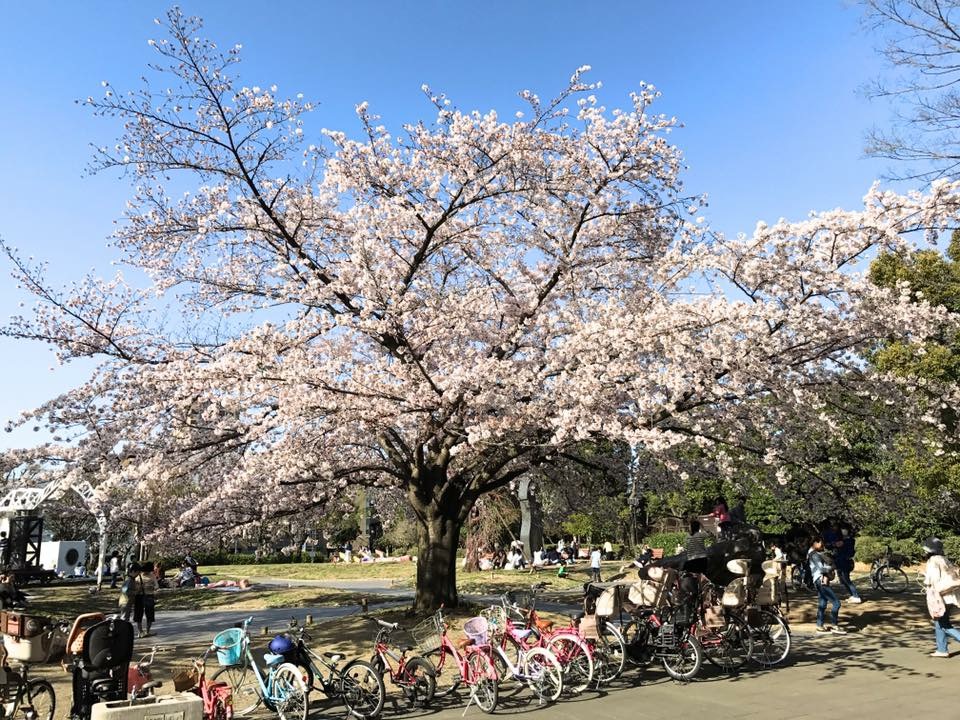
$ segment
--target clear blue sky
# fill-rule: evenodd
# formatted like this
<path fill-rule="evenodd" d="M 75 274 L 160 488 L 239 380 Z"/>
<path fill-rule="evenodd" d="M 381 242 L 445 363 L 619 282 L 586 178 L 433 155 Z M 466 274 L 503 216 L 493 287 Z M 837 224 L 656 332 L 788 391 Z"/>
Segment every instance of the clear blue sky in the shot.
<path fill-rule="evenodd" d="M 433 115 L 419 88 L 424 82 L 449 95 L 460 108 L 498 109 L 505 118 L 520 107 L 515 93 L 525 87 L 550 97 L 580 64 L 592 65 L 591 79 L 603 81 L 602 100 L 609 107 L 627 105 L 627 94 L 643 79 L 663 91 L 660 110 L 681 119 L 687 126 L 673 137 L 686 154 L 688 191 L 710 193 L 709 221 L 726 233 L 750 232 L 758 219 L 802 218 L 809 210 L 856 206 L 884 165 L 862 157 L 863 135 L 869 127 L 888 123 L 889 108 L 864 99 L 856 90 L 880 71 L 875 38 L 861 33 L 859 7 L 837 0 L 722 2 L 673 0 L 620 2 L 490 0 L 478 3 L 408 0 L 404 2 L 233 2 L 183 2 L 184 11 L 204 16 L 207 36 L 224 46 L 243 43 L 242 80 L 247 84 L 278 84 L 282 94 L 302 93 L 321 104 L 310 120 L 313 131 L 326 126 L 356 132 L 353 106 L 366 99 L 389 126 Z M 66 282 L 93 267 L 112 275 L 107 239 L 130 191 L 118 176 L 84 176 L 90 143 L 109 144 L 117 137 L 117 124 L 93 117 L 73 100 L 101 92 L 100 81 L 108 78 L 119 90 L 134 86 L 154 53 L 146 42 L 161 30 L 151 22 L 169 6 L 152 2 L 8 2 L 0 3 L 0 236 L 24 253 L 51 262 L 50 277 Z M 78 382 L 82 368 L 55 369 L 53 355 L 42 347 L 0 339 L 0 424 Z M 0 320 L 15 312 L 22 298 L 4 269 L 0 281 Z M 0 448 L 35 440 L 36 435 L 0 433 Z"/>

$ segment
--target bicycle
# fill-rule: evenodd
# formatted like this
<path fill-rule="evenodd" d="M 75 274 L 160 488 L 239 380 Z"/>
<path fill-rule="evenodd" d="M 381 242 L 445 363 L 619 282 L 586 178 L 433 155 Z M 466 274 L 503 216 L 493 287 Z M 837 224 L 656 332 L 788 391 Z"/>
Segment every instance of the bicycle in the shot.
<path fill-rule="evenodd" d="M 16 718 L 21 710 L 27 720 L 53 720 L 56 707 L 56 699 L 53 685 L 44 679 L 29 679 L 29 664 L 23 663 L 17 666 L 0 669 L 0 710 L 4 717 Z"/>
<path fill-rule="evenodd" d="M 212 677 L 213 681 L 222 680 L 228 684 L 233 694 L 235 715 L 245 715 L 250 713 L 262 703 L 277 714 L 280 720 L 306 720 L 309 708 L 309 702 L 306 685 L 300 669 L 284 660 L 283 656 L 266 652 L 264 659 L 268 669 L 265 676 L 250 651 L 249 625 L 254 618 L 250 617 L 237 628 L 217 636 L 214 641 L 219 659 L 224 666 L 217 670 Z"/>
<path fill-rule="evenodd" d="M 899 594 L 905 591 L 910 584 L 907 574 L 902 568 L 904 560 L 903 556 L 893 554 L 889 545 L 887 545 L 883 556 L 874 560 L 871 566 L 870 575 L 873 588 L 880 589 L 893 594 Z"/>
<path fill-rule="evenodd" d="M 386 692 L 382 676 L 371 663 L 358 659 L 352 660 L 341 668 L 338 663 L 345 658 L 344 654 L 329 652 L 317 653 L 306 646 L 305 640 L 311 640 L 309 633 L 293 619 L 289 626 L 287 636 L 295 645 L 295 649 L 285 657 L 305 672 L 308 692 L 318 690 L 331 699 L 340 699 L 351 715 L 362 720 L 374 720 L 380 716 L 384 705 Z"/>
<path fill-rule="evenodd" d="M 429 660 L 419 656 L 408 657 L 407 653 L 413 650 L 412 646 L 399 647 L 400 655 L 394 653 L 390 645 L 390 635 L 400 628 L 399 624 L 386 622 L 377 618 L 368 618 L 378 627 L 374 640 L 374 654 L 370 663 L 381 679 L 388 674 L 392 683 L 399 687 L 411 706 L 423 707 L 429 704 L 434 696 L 436 685 L 435 670 Z M 392 663 L 397 663 L 395 669 Z"/>
<path fill-rule="evenodd" d="M 191 692 L 199 696 L 203 702 L 203 720 L 232 720 L 234 713 L 232 691 L 229 685 L 225 682 L 218 682 L 206 679 L 206 661 L 210 653 L 218 651 L 216 645 L 211 645 L 201 656 L 192 660 L 189 669 L 175 674 L 173 678 L 174 689 L 179 692 Z"/>
<path fill-rule="evenodd" d="M 176 651 L 176 647 L 167 647 L 155 645 L 150 648 L 149 652 L 145 653 L 136 664 L 131 664 L 128 671 L 127 691 L 131 698 L 139 698 L 154 695 L 153 690 L 163 686 L 161 682 L 152 680 L 151 670 L 156 654 Z"/>
<path fill-rule="evenodd" d="M 435 677 L 440 678 L 442 695 L 447 695 L 454 691 L 461 683 L 470 689 L 470 702 L 475 703 L 485 713 L 493 713 L 499 700 L 498 676 L 489 639 L 489 629 L 485 617 L 474 618 L 463 626 L 468 639 L 461 649 L 451 641 L 447 634 L 448 626 L 444 619 L 442 606 L 436 613 L 411 631 L 422 647 L 428 643 L 435 648 L 431 652 L 439 655 L 439 659 L 434 666 Z M 475 627 L 469 627 L 472 620 L 483 620 Z M 445 671 L 448 658 L 453 662 L 453 666 Z"/>
<path fill-rule="evenodd" d="M 533 631 L 526 629 L 519 629 L 512 622 L 502 606 L 493 606 L 482 612 L 490 626 L 494 663 L 496 667 L 498 678 L 501 683 L 509 677 L 521 684 L 526 684 L 537 696 L 540 704 L 557 701 L 563 692 L 563 673 L 561 665 L 553 653 L 541 646 L 527 647 L 523 643 Z"/>
<path fill-rule="evenodd" d="M 593 681 L 595 672 L 594 654 L 591 646 L 585 641 L 577 627 L 573 625 L 557 628 L 553 622 L 542 620 L 536 612 L 536 597 L 545 587 L 546 583 L 538 583 L 531 586 L 529 591 L 512 591 L 501 596 L 501 603 L 507 613 L 515 613 L 517 617 L 522 618 L 525 628 L 532 631 L 530 638 L 525 642 L 529 645 L 541 644 L 552 652 L 560 663 L 564 673 L 564 688 L 574 694 L 579 694 L 588 688 Z M 581 614 L 572 616 L 572 623 L 578 622 L 578 618 L 583 618 Z"/>
<path fill-rule="evenodd" d="M 698 598 L 696 619 L 691 629 L 700 643 L 706 660 L 729 674 L 736 674 L 753 656 L 754 644 L 753 633 L 748 624 L 726 597 L 721 601 L 721 597 L 735 595 L 737 586 L 743 588 L 744 593 L 738 597 L 742 601 L 746 600 L 746 584 L 743 577 L 733 580 L 734 590 L 720 588 L 704 577 L 702 581 L 702 588 Z M 708 616 L 704 608 L 713 608 L 722 606 L 722 612 Z"/>

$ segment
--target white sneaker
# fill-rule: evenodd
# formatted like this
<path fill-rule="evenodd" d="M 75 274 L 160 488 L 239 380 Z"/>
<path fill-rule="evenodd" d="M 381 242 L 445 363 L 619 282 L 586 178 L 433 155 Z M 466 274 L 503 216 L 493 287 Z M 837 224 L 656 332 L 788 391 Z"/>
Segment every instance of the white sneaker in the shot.
<path fill-rule="evenodd" d="M 849 603 L 855 604 L 859 604 L 863 602 L 861 597 L 850 597 L 848 600 Z"/>
<path fill-rule="evenodd" d="M 930 653 L 930 657 L 942 658 L 946 658 L 950 657 L 950 653 L 942 651 L 937 651 Z"/>

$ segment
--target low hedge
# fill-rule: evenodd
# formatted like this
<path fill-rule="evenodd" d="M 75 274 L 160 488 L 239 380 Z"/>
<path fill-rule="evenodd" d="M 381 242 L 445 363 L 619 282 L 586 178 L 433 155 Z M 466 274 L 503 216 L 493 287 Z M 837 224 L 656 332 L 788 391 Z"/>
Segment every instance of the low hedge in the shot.
<path fill-rule="evenodd" d="M 923 555 L 920 543 L 911 539 L 897 539 L 872 536 L 858 536 L 856 542 L 855 560 L 859 562 L 870 564 L 875 560 L 884 556 L 886 547 L 890 546 L 892 554 L 904 556 L 909 562 L 914 563 L 920 561 Z"/>
<path fill-rule="evenodd" d="M 688 534 L 681 532 L 659 532 L 646 537 L 642 542 L 648 545 L 652 548 L 662 548 L 666 557 L 674 554 L 677 546 L 682 545 Z"/>

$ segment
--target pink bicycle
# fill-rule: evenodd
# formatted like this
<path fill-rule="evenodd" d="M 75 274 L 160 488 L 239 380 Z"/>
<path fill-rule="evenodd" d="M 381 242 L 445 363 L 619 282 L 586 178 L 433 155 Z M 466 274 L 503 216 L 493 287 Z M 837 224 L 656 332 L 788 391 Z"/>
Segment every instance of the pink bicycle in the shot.
<path fill-rule="evenodd" d="M 489 627 L 486 619 L 482 617 L 471 618 L 464 625 L 465 638 L 456 644 L 448 636 L 448 627 L 441 610 L 410 631 L 420 647 L 435 665 L 436 697 L 449 694 L 462 684 L 470 690 L 470 698 L 467 707 L 473 702 L 485 713 L 493 713 L 498 703 L 498 677 L 489 636 Z"/>

